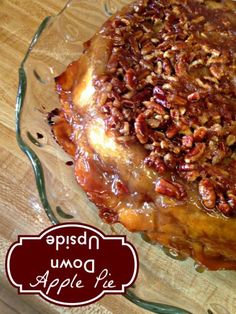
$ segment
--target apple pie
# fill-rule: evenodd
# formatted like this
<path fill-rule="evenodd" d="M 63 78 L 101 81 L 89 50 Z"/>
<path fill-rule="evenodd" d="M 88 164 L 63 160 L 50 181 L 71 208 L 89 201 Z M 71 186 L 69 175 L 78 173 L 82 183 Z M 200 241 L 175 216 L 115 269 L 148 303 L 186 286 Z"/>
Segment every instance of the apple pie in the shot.
<path fill-rule="evenodd" d="M 84 44 L 84 52 L 77 61 L 72 62 L 62 74 L 55 79 L 61 107 L 52 126 L 54 136 L 58 143 L 74 158 L 76 179 L 93 203 L 98 207 L 101 218 L 109 224 L 120 223 L 133 232 L 142 232 L 152 241 L 191 257 L 209 270 L 226 269 L 236 269 L 236 2 L 229 0 L 212 1 L 202 0 L 141 0 L 132 3 L 110 18 L 92 38 Z"/>

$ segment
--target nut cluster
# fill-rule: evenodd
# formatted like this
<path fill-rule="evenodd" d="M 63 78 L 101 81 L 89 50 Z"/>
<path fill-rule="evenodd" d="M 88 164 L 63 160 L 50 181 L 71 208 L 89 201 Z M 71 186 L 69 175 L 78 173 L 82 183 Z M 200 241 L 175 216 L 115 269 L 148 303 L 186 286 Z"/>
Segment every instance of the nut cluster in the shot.
<path fill-rule="evenodd" d="M 144 162 L 147 166 L 155 168 L 162 178 L 156 182 L 156 192 L 181 200 L 187 197 L 185 186 L 188 182 L 197 182 L 202 203 L 207 211 L 218 211 L 228 216 L 236 214 L 236 78 L 236 35 L 235 23 L 231 23 L 234 15 L 229 8 L 215 9 L 207 6 L 207 1 L 187 0 L 141 0 L 132 5 L 129 11 L 108 21 L 104 27 L 103 34 L 112 40 L 111 52 L 105 73 L 94 80 L 97 91 L 97 100 L 106 122 L 106 127 L 116 134 L 117 141 L 127 144 L 137 141 L 147 150 L 147 156 Z M 178 182 L 172 180 L 173 174 L 178 178 Z"/>

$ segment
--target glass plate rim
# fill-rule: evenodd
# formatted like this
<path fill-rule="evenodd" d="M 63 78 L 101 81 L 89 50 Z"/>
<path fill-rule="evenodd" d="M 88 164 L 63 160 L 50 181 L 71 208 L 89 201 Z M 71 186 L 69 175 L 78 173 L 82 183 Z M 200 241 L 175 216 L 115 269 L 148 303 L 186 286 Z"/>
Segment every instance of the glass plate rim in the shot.
<path fill-rule="evenodd" d="M 41 203 L 51 223 L 55 225 L 60 223 L 54 214 L 52 209 L 47 198 L 46 188 L 43 169 L 41 162 L 39 158 L 35 152 L 26 144 L 21 135 L 21 116 L 24 103 L 25 97 L 27 90 L 27 77 L 26 72 L 24 67 L 27 60 L 32 50 L 39 40 L 41 35 L 51 21 L 55 18 L 63 13 L 72 1 L 73 0 L 69 0 L 63 8 L 59 13 L 53 16 L 46 16 L 39 26 L 34 35 L 23 59 L 18 70 L 18 87 L 16 99 L 16 106 L 15 123 L 16 137 L 17 143 L 20 148 L 27 156 L 31 163 L 33 170 L 35 178 L 37 188 Z M 126 293 L 123 295 L 126 299 L 140 307 L 151 312 L 159 314 L 192 314 L 192 313 L 183 309 L 176 307 L 168 305 L 144 300 L 135 295 L 131 290 L 132 289 L 127 289 Z"/>

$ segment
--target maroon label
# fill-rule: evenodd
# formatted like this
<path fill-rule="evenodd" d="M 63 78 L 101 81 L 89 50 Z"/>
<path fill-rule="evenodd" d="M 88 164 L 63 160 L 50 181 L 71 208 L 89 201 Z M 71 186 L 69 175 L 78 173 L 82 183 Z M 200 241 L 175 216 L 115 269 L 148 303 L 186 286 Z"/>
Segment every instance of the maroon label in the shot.
<path fill-rule="evenodd" d="M 6 260 L 6 271 L 9 279 L 12 285 L 18 288 L 19 294 L 38 294 L 46 300 L 52 303 L 65 306 L 80 306 L 92 303 L 98 300 L 106 294 L 124 294 L 126 289 L 133 284 L 136 278 L 138 270 L 138 259 L 136 251 L 132 245 L 126 241 L 126 236 L 107 236 L 97 229 L 87 225 L 74 223 L 72 224 L 62 224 L 57 226 L 51 227 L 43 232 L 38 236 L 19 236 L 18 241 L 11 246 L 8 252 Z"/>

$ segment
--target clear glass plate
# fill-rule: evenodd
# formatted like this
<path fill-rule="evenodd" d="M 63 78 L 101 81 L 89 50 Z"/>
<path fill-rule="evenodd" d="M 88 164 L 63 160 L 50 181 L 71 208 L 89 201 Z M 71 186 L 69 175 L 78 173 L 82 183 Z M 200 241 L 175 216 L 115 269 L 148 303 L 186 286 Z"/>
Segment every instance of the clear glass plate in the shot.
<path fill-rule="evenodd" d="M 19 86 L 16 111 L 16 127 L 17 139 L 20 147 L 28 156 L 32 164 L 41 201 L 49 218 L 53 224 L 71 221 L 79 221 L 95 226 L 108 234 L 112 233 L 127 234 L 127 238 L 133 243 L 138 252 L 140 263 L 139 275 L 134 287 L 128 290 L 125 297 L 139 306 L 156 313 L 175 314 L 193 313 L 198 314 L 236 314 L 236 273 L 227 271 L 197 273 L 192 259 L 181 261 L 168 257 L 166 253 L 175 257 L 171 252 L 166 252 L 157 245 L 153 245 L 144 241 L 145 239 L 138 233 L 128 233 L 122 226 L 118 225 L 111 227 L 101 222 L 96 208 L 88 199 L 77 183 L 74 176 L 73 167 L 68 165 L 70 158 L 53 139 L 47 120 L 47 113 L 59 106 L 58 96 L 55 92 L 54 77 L 62 73 L 68 64 L 74 60 L 78 59 L 83 50 L 83 43 L 89 39 L 108 17 L 130 1 L 126 0 L 71 0 L 57 16 L 45 18 L 35 35 L 19 70 Z M 121 267 L 126 267 L 121 263 Z"/>

